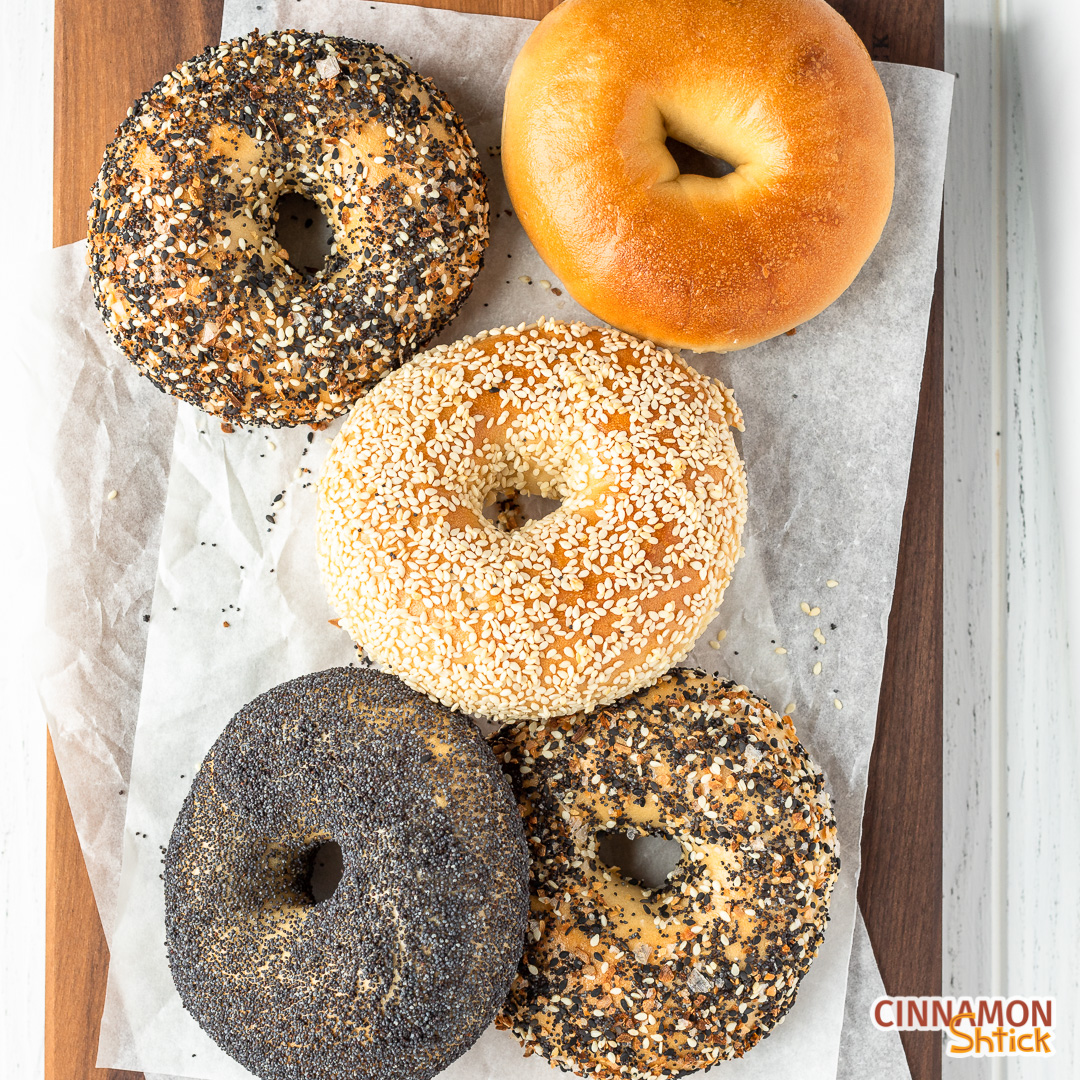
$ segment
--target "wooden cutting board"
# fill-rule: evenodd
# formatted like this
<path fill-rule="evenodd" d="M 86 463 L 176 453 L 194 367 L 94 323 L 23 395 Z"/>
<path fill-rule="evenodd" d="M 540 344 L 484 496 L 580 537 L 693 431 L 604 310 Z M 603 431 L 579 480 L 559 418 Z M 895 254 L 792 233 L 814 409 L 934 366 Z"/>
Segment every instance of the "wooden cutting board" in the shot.
<path fill-rule="evenodd" d="M 859 898 L 888 994 L 934 995 L 941 991 L 943 331 L 940 264 L 933 304 L 877 726 L 866 805 Z M 83 237 L 90 188 L 99 168 L 103 150 L 132 101 L 178 63 L 220 39 L 221 0 L 109 0 L 55 0 L 54 245 L 68 244 Z M 139 1074 L 94 1069 L 98 1030 L 105 990 L 108 955 L 62 783 L 50 745 L 48 757 L 45 1066 L 46 1080 L 139 1080 Z M 942 68 L 944 49 L 943 0 L 831 0 L 860 35 L 874 59 Z M 429 6 L 538 19 L 555 5 L 551 0 L 428 0 Z M 941 1036 L 934 1032 L 903 1035 L 914 1080 L 935 1080 L 941 1076 Z"/>

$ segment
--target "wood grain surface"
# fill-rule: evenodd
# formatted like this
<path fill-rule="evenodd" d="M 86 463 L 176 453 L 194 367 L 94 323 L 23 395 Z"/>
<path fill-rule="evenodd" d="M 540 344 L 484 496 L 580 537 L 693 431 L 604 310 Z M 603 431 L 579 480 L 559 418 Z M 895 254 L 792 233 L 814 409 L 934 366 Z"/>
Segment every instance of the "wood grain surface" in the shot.
<path fill-rule="evenodd" d="M 920 403 L 866 809 L 859 898 L 888 994 L 937 994 L 941 988 L 942 624 L 942 310 L 939 266 Z M 89 192 L 106 145 L 131 102 L 165 72 L 219 38 L 222 0 L 113 0 L 108 5 L 85 0 L 55 0 L 54 244 L 67 244 L 83 237 Z M 47 767 L 47 913 L 45 1071 L 47 1080 L 137 1080 L 138 1074 L 95 1068 L 97 1035 L 105 989 L 107 951 L 58 769 L 50 746 Z M 943 59 L 943 0 L 832 0 L 867 45 L 874 59 L 941 68 Z M 538 19 L 555 4 L 543 0 L 428 0 L 430 6 Z M 906 1033 L 904 1041 L 914 1080 L 937 1080 L 941 1073 L 940 1037 L 935 1033 Z"/>

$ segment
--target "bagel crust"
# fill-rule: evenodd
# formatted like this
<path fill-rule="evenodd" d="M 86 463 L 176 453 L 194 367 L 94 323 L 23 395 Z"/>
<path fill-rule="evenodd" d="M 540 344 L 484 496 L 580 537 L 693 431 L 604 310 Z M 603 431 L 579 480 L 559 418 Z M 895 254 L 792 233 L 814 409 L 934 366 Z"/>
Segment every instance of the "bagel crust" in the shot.
<path fill-rule="evenodd" d="M 496 1025 L 511 1029 L 526 1049 L 582 1077 L 668 1078 L 743 1055 L 785 1017 L 824 936 L 830 897 L 839 869 L 835 823 L 823 777 L 800 744 L 789 716 L 780 716 L 745 687 L 689 669 L 675 669 L 652 686 L 597 712 L 505 728 L 489 741 L 514 786 L 532 855 L 531 914 L 524 957 Z M 600 838 L 612 832 L 666 837 L 681 846 L 681 860 L 661 888 L 649 890 L 599 859 Z"/>
<path fill-rule="evenodd" d="M 746 508 L 745 474 L 730 428 L 743 424 L 731 392 L 667 351 L 612 330 L 552 322 L 494 331 L 428 351 L 386 378 L 354 407 L 329 452 L 320 483 L 317 547 L 323 578 L 342 625 L 371 658 L 413 686 L 456 709 L 501 720 L 554 715 L 590 709 L 647 684 L 684 656 L 717 611 L 738 556 Z M 516 491 L 562 502 L 552 513 L 509 530 L 483 514 L 489 497 Z"/>
<path fill-rule="evenodd" d="M 329 423 L 384 373 L 430 340 L 451 320 L 469 292 L 488 238 L 487 184 L 463 122 L 434 84 L 377 45 L 300 30 L 224 41 L 176 68 L 134 104 L 106 152 L 89 211 L 87 260 L 96 304 L 115 343 L 157 387 L 227 421 L 274 426 Z M 280 196 L 302 194 L 321 206 L 335 238 L 326 264 L 310 278 L 292 266 L 275 233 Z"/>
<path fill-rule="evenodd" d="M 841 16 L 822 0 L 565 0 L 537 25 L 515 62 L 506 91 L 501 158 L 513 206 L 536 249 L 580 304 L 612 325 L 671 347 L 707 352 L 740 349 L 793 329 L 826 308 L 850 285 L 881 235 L 892 202 L 894 161 L 891 114 L 883 87 L 862 42 Z M 724 177 L 681 174 L 664 141 L 670 137 L 736 167 Z"/>

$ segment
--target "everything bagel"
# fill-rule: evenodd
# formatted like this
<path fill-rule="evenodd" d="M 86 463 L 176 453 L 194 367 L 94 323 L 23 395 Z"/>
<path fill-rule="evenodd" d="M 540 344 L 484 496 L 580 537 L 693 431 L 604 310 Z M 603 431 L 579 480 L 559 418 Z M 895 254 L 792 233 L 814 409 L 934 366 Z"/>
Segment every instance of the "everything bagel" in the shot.
<path fill-rule="evenodd" d="M 437 87 L 377 45 L 298 30 L 226 40 L 178 67 L 135 103 L 106 152 L 89 213 L 87 257 L 96 304 L 115 343 L 157 387 L 229 422 L 323 426 L 451 320 L 470 290 L 489 235 L 485 180 L 464 125 Z M 292 193 L 307 196 L 321 207 L 335 236 L 327 265 L 309 277 L 291 265 L 275 234 L 279 199 Z"/>
<path fill-rule="evenodd" d="M 649 687 L 596 712 L 504 728 L 490 742 L 515 788 L 532 856 L 531 913 L 525 955 L 496 1024 L 512 1030 L 527 1050 L 581 1076 L 638 1080 L 679 1076 L 744 1054 L 785 1017 L 822 940 L 838 868 L 835 822 L 822 776 L 800 743 L 789 717 L 779 715 L 746 688 L 690 669 L 675 669 Z M 600 858 L 604 836 L 619 832 L 667 837 L 679 850 L 679 863 L 658 888 L 646 888 Z"/>

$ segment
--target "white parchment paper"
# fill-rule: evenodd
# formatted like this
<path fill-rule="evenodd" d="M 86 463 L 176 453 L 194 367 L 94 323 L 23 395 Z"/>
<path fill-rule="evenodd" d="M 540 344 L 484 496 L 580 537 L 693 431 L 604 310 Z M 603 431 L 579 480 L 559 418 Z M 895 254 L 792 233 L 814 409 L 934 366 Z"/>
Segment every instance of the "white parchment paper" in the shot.
<path fill-rule="evenodd" d="M 109 344 L 90 298 L 82 243 L 54 251 L 34 272 L 36 305 L 30 311 L 37 349 L 30 357 L 51 359 L 35 371 L 39 390 L 64 406 L 55 422 L 38 429 L 36 493 L 50 542 L 50 596 L 39 686 L 49 711 L 51 733 L 107 937 L 111 937 L 120 872 L 131 744 L 134 740 L 151 603 L 174 432 L 176 406 L 137 374 Z M 898 1035 L 871 1028 L 868 1008 L 885 992 L 860 915 L 849 962 L 848 993 L 837 1076 L 841 1080 L 907 1080 L 909 1074 Z M 147 1080 L 170 1080 L 166 1075 L 147 1073 Z"/>
<path fill-rule="evenodd" d="M 37 659 L 36 682 L 107 940 L 114 924 L 127 791 L 153 592 L 177 405 L 138 374 L 110 342 L 91 298 L 82 242 L 50 252 L 27 271 L 33 303 L 13 333 L 27 336 L 17 352 L 24 358 L 41 400 L 51 403 L 31 431 L 35 497 L 47 550 L 47 590 L 42 632 L 28 653 Z"/>
<path fill-rule="evenodd" d="M 75 255 L 59 258 L 64 302 L 52 329 L 68 392 L 56 445 L 78 446 L 41 502 L 52 507 L 60 553 L 70 553 L 71 580 L 59 577 L 53 655 L 44 684 L 57 750 L 113 953 L 100 1063 L 207 1078 L 246 1074 L 214 1048 L 180 1008 L 165 966 L 158 859 L 192 775 L 229 715 L 257 693 L 294 675 L 351 659 L 349 641 L 331 625 L 313 560 L 313 481 L 332 430 L 308 443 L 304 432 L 219 434 L 216 424 L 182 405 L 176 427 L 152 619 L 147 625 L 147 564 L 154 556 L 169 463 L 167 432 L 175 407 L 132 374 L 106 343 Z M 935 72 L 881 65 L 897 132 L 897 199 L 883 240 L 852 290 L 797 334 L 727 358 L 697 357 L 691 361 L 732 385 L 748 419 L 742 444 L 751 485 L 746 551 L 719 619 L 694 654 L 697 661 L 747 682 L 782 706 L 796 700 L 799 731 L 829 775 L 840 821 L 844 867 L 827 942 L 787 1023 L 728 1074 L 835 1076 L 854 908 L 859 833 L 933 277 L 951 78 Z M 585 317 L 534 253 L 513 217 L 496 159 L 502 85 L 531 23 L 379 4 L 351 6 L 308 0 L 303 4 L 226 5 L 224 35 L 302 23 L 382 42 L 437 80 L 466 118 L 490 178 L 494 236 L 476 292 L 447 337 L 540 316 Z M 511 1037 L 492 1031 L 449 1075 L 522 1076 L 539 1062 L 522 1062 Z M 118 828 L 130 786 L 123 879 L 117 894 Z M 144 648 L 146 660 L 133 772 L 126 780 Z M 80 555 L 90 548 L 94 573 L 80 578 Z M 727 635 L 717 650 L 706 645 L 722 626 Z M 803 599 L 822 613 L 811 619 L 798 608 Z M 86 610 L 68 614 L 71 596 L 80 596 Z"/>

